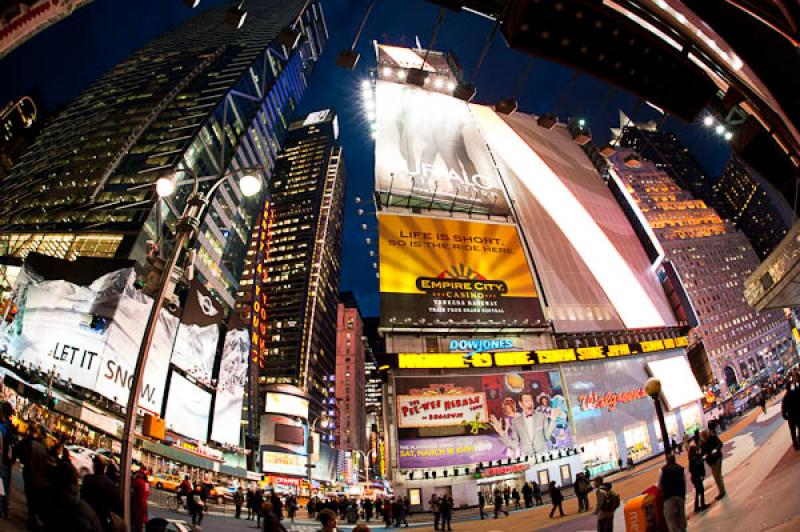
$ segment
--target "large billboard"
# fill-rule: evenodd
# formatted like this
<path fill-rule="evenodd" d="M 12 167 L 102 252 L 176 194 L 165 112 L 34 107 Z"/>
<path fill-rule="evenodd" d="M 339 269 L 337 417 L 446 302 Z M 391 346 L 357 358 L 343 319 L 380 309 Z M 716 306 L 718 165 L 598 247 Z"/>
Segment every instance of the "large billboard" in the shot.
<path fill-rule="evenodd" d="M 171 363 L 182 369 L 197 380 L 207 385 L 211 384 L 211 380 L 217 353 L 220 334 L 220 328 L 224 315 L 224 310 L 222 306 L 199 281 L 193 280 L 184 305 L 171 358 Z"/>
<path fill-rule="evenodd" d="M 537 125 L 535 117 L 519 113 L 502 117 L 488 107 L 472 105 L 471 109 L 485 135 L 515 206 L 521 228 L 531 251 L 548 305 L 549 316 L 557 332 L 581 332 L 674 326 L 676 321 L 653 266 L 623 211 L 581 147 L 574 142 L 565 127 L 548 130 Z"/>
<path fill-rule="evenodd" d="M 227 332 L 225 339 L 221 358 L 214 405 L 214 413 L 210 439 L 222 443 L 236 446 L 240 446 L 242 413 L 245 386 L 247 382 L 248 354 L 249 350 L 249 335 L 247 329 L 235 329 Z"/>
<path fill-rule="evenodd" d="M 479 128 L 466 102 L 445 94 L 409 85 L 380 80 L 376 84 L 376 162 L 375 185 L 383 204 L 477 213 L 508 214 L 509 208 L 500 178 Z"/>
<path fill-rule="evenodd" d="M 167 427 L 177 433 L 202 442 L 207 441 L 211 401 L 211 393 L 202 388 L 177 372 L 173 371 L 171 376 L 169 394 L 164 418 Z"/>
<path fill-rule="evenodd" d="M 443 325 L 454 327 L 481 325 L 499 327 L 529 327 L 544 324 L 544 317 L 525 254 L 515 226 L 507 224 L 474 222 L 462 220 L 386 214 L 379 217 L 381 317 L 384 326 Z"/>
<path fill-rule="evenodd" d="M 559 371 L 551 370 L 459 376 L 396 377 L 395 382 L 398 429 L 398 468 L 419 468 L 451 466 L 537 455 L 573 446 L 573 438 Z"/>

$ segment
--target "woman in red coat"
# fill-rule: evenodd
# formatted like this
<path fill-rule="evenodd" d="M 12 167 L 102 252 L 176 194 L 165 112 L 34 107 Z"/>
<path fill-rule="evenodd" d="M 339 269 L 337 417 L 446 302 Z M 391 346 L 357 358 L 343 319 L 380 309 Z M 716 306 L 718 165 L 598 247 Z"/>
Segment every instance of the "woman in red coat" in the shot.
<path fill-rule="evenodd" d="M 144 526 L 148 521 L 147 507 L 149 494 L 149 486 L 145 470 L 139 470 L 135 475 L 132 484 L 132 499 L 131 503 L 132 519 L 132 532 L 142 532 Z"/>

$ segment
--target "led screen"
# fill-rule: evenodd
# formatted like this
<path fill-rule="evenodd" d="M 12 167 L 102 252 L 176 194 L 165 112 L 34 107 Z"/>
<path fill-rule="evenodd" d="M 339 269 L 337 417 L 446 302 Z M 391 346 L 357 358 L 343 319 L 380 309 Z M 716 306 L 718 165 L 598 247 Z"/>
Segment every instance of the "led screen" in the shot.
<path fill-rule="evenodd" d="M 303 427 L 294 426 L 283 424 L 275 424 L 275 441 L 297 445 L 305 445 L 305 431 Z"/>
<path fill-rule="evenodd" d="M 307 469 L 306 456 L 270 451 L 263 451 L 262 456 L 262 471 L 269 473 L 273 473 L 303 476 L 307 476 Z"/>
<path fill-rule="evenodd" d="M 307 399 L 291 395 L 271 392 L 267 392 L 266 397 L 266 403 L 265 412 L 308 418 L 308 407 L 309 403 Z"/>
<path fill-rule="evenodd" d="M 662 389 L 662 396 L 670 410 L 698 400 L 704 396 L 687 360 L 683 355 L 651 362 L 647 364 L 648 369 L 652 375 L 661 381 Z"/>
<path fill-rule="evenodd" d="M 515 225 L 473 222 L 461 220 L 395 215 L 380 215 L 379 220 L 381 319 L 388 326 L 447 324 L 453 327 L 467 327 L 479 324 L 486 326 L 532 326 L 544 323 L 544 318 L 526 258 Z"/>
<path fill-rule="evenodd" d="M 395 382 L 397 407 L 399 467 L 418 468 L 451 466 L 537 455 L 557 449 L 573 447 L 573 437 L 559 371 L 529 371 L 464 376 L 412 377 L 396 377 Z"/>
<path fill-rule="evenodd" d="M 562 126 L 548 130 L 537 125 L 535 117 L 519 113 L 502 117 L 489 108 L 473 104 L 472 111 L 478 119 L 516 206 L 521 228 L 530 247 L 556 332 L 577 332 L 674 326 L 675 319 L 649 259 L 624 213 L 586 155 Z"/>
<path fill-rule="evenodd" d="M 378 81 L 376 88 L 376 189 L 383 203 L 393 205 L 414 206 L 441 210 L 504 214 L 509 212 L 502 185 L 489 152 L 466 102 L 438 92 L 428 91 L 411 85 Z"/>
<path fill-rule="evenodd" d="M 208 433 L 209 415 L 211 403 L 211 394 L 194 384 L 178 373 L 173 372 L 170 383 L 165 418 L 167 427 L 177 433 L 202 442 L 206 441 Z"/>

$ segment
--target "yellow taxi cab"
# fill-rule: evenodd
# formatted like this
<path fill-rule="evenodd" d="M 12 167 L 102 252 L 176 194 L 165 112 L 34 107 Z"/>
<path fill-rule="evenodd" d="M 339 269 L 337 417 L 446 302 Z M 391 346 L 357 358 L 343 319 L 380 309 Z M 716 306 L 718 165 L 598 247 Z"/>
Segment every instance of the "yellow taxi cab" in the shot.
<path fill-rule="evenodd" d="M 181 483 L 180 476 L 158 473 L 150 476 L 148 480 L 150 485 L 156 488 L 174 492 L 176 493 Z"/>

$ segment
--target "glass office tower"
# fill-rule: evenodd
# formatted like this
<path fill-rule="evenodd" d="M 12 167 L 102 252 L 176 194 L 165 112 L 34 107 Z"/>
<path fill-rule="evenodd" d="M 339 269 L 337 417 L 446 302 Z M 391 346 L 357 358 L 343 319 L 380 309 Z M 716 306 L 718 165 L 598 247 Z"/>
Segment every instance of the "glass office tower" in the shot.
<path fill-rule="evenodd" d="M 224 23 L 225 6 L 209 9 L 174 30 L 159 37 L 109 71 L 65 108 L 44 130 L 9 175 L 0 181 L 0 254 L 23 256 L 33 251 L 63 258 L 86 256 L 144 259 L 148 243 L 169 241 L 175 221 L 192 189 L 190 174 L 182 174 L 175 196 L 159 201 L 153 185 L 159 177 L 187 166 L 200 176 L 200 190 L 209 188 L 217 175 L 260 164 L 268 181 L 289 124 L 288 119 L 307 87 L 307 77 L 328 38 L 323 11 L 318 1 L 263 0 L 247 4 L 248 18 L 238 31 Z M 199 234 L 196 275 L 227 307 L 232 308 L 251 228 L 264 198 L 245 199 L 232 178 L 216 194 Z"/>

